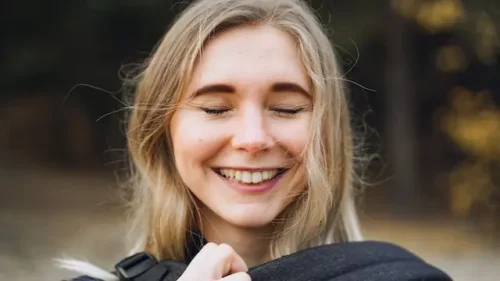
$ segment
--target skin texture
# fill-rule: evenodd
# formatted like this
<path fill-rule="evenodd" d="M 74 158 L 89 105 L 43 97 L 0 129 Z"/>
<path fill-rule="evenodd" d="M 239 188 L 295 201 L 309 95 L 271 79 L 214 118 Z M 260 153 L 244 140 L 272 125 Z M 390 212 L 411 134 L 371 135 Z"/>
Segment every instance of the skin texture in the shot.
<path fill-rule="evenodd" d="M 182 179 L 199 202 L 202 216 L 202 230 L 207 239 L 216 243 L 226 243 L 233 247 L 250 266 L 268 260 L 268 238 L 272 231 L 272 222 L 305 188 L 305 173 L 301 157 L 307 141 L 312 107 L 312 100 L 309 79 L 300 58 L 296 43 L 289 34 L 269 26 L 246 26 L 229 30 L 217 36 L 207 43 L 196 65 L 187 91 L 183 93 L 181 105 L 174 114 L 168 129 L 171 135 L 177 169 Z M 220 168 L 284 168 L 288 169 L 273 188 L 264 192 L 242 192 L 230 187 L 213 169 Z"/>

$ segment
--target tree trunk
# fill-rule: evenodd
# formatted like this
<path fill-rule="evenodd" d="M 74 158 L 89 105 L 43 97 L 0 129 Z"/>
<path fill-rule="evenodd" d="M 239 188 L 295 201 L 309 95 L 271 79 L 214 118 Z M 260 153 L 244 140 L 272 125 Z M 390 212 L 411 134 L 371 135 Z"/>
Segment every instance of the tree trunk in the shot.
<path fill-rule="evenodd" d="M 412 59 L 415 53 L 409 37 L 411 34 L 409 30 L 408 22 L 390 8 L 388 20 L 388 41 L 387 53 L 385 90 L 385 129 L 387 140 L 386 145 L 388 154 L 390 171 L 390 193 L 398 215 L 410 215 L 418 212 L 419 198 L 416 147 L 416 124 L 415 119 L 417 102 L 414 79 L 411 72 L 412 68 Z"/>

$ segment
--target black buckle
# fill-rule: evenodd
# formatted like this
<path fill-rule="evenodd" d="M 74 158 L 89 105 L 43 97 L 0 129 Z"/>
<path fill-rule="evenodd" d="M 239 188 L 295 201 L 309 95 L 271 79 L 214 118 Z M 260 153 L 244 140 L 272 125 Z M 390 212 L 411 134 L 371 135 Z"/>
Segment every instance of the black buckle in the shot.
<path fill-rule="evenodd" d="M 118 276 L 120 281 L 134 281 L 134 277 L 135 278 L 151 268 L 157 264 L 158 262 L 154 256 L 144 252 L 142 252 L 126 258 L 121 261 L 115 265 L 116 272 Z"/>

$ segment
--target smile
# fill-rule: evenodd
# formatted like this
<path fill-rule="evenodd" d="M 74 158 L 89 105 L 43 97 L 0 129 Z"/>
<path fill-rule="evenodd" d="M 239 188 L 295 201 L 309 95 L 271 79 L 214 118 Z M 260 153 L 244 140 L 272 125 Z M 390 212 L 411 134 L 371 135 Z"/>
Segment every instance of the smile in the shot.
<path fill-rule="evenodd" d="M 279 169 L 259 170 L 251 171 L 245 170 L 229 169 L 225 168 L 223 169 L 214 169 L 215 172 L 221 176 L 229 180 L 237 183 L 250 184 L 261 184 L 265 182 L 270 181 L 274 179 L 280 175 L 286 172 L 286 169 Z"/>

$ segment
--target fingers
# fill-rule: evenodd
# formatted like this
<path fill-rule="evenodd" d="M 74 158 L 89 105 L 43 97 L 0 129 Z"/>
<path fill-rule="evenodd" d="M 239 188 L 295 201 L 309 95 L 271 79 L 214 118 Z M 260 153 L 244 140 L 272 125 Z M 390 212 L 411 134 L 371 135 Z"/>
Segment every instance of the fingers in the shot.
<path fill-rule="evenodd" d="M 249 271 L 244 261 L 235 251 L 232 247 L 226 244 L 221 244 L 213 249 L 209 258 L 211 261 L 215 270 L 216 275 L 221 277 L 232 273 L 243 272 Z"/>
<path fill-rule="evenodd" d="M 214 249 L 217 247 L 217 244 L 210 242 L 205 245 L 204 246 L 193 259 L 191 262 L 191 264 L 195 263 L 196 264 L 205 262 L 208 257 L 213 250 Z"/>
<path fill-rule="evenodd" d="M 225 277 L 219 280 L 222 281 L 251 281 L 251 277 L 245 272 L 237 272 L 239 273 L 232 274 Z"/>
<path fill-rule="evenodd" d="M 186 281 L 216 280 L 243 281 L 251 280 L 248 274 L 247 275 L 248 268 L 242 257 L 230 246 L 226 244 L 221 244 L 207 243 L 193 259 L 179 280 Z"/>

